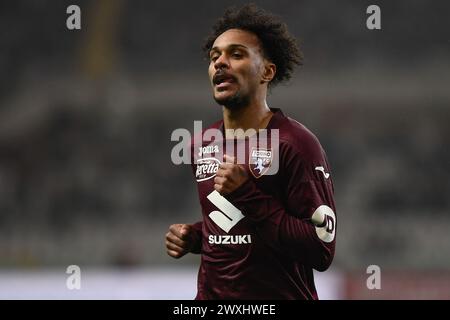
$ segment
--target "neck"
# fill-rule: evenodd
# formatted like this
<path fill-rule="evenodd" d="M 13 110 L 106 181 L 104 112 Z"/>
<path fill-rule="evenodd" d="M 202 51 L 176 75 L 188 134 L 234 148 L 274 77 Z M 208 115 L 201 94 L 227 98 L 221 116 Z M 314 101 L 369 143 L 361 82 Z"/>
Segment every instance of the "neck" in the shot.
<path fill-rule="evenodd" d="M 234 138 L 232 137 L 242 138 L 240 134 L 231 136 L 227 131 L 231 130 L 242 129 L 244 132 L 250 129 L 258 130 L 266 128 L 273 114 L 270 110 L 265 99 L 258 101 L 250 102 L 247 106 L 240 108 L 236 110 L 223 107 L 223 118 L 226 138 Z"/>

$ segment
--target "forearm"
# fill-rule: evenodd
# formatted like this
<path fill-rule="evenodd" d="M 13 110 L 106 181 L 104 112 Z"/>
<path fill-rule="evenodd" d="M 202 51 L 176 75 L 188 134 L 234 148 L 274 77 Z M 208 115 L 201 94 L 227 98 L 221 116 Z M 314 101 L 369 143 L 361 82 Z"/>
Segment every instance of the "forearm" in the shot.
<path fill-rule="evenodd" d="M 266 241 L 269 246 L 295 259 L 298 259 L 318 270 L 325 270 L 331 263 L 334 253 L 334 244 L 326 244 L 317 237 L 315 227 L 309 218 L 302 219 L 288 213 L 281 203 L 281 202 L 272 196 L 264 193 L 258 189 L 253 181 L 249 180 L 238 189 L 225 197 L 239 208 L 245 216 L 253 221 L 257 226 L 258 231 Z"/>

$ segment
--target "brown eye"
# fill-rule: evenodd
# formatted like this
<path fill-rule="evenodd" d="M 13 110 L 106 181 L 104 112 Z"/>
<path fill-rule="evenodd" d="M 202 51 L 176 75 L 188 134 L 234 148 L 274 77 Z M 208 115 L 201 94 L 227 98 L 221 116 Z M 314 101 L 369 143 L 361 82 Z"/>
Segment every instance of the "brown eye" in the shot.
<path fill-rule="evenodd" d="M 236 51 L 232 53 L 232 57 L 237 58 L 241 58 L 242 56 L 242 54 L 238 51 Z"/>
<path fill-rule="evenodd" d="M 215 54 L 210 56 L 210 61 L 213 62 L 214 62 L 218 59 L 219 55 Z"/>

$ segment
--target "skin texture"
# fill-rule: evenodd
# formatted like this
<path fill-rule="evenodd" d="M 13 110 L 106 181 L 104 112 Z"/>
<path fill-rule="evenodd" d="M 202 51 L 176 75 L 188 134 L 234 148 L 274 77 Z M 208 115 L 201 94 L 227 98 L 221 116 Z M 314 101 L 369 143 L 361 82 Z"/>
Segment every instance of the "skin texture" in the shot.
<path fill-rule="evenodd" d="M 262 48 L 259 40 L 255 34 L 247 31 L 236 29 L 230 29 L 223 33 L 216 39 L 210 52 L 210 64 L 208 70 L 209 77 L 212 85 L 214 98 L 219 104 L 223 106 L 223 116 L 225 129 L 235 129 L 242 128 L 244 131 L 250 128 L 256 129 L 260 129 L 265 127 L 270 119 L 271 113 L 266 101 L 268 83 L 272 80 L 276 72 L 276 68 L 274 64 L 269 61 L 264 57 Z M 214 84 L 214 75 L 222 72 L 232 77 L 232 82 L 224 86 L 220 87 Z M 246 104 L 240 105 L 227 104 L 234 96 L 239 96 Z"/>
<path fill-rule="evenodd" d="M 176 259 L 180 258 L 191 251 L 196 243 L 198 243 L 200 240 L 190 224 L 174 224 L 169 227 L 169 230 L 166 235 L 166 247 L 168 255 Z"/>
<path fill-rule="evenodd" d="M 230 136 L 230 129 L 243 129 L 241 133 L 251 129 L 265 129 L 271 118 L 272 114 L 266 102 L 268 85 L 275 75 L 277 66 L 265 58 L 261 44 L 257 36 L 250 32 L 238 29 L 229 29 L 220 35 L 215 41 L 210 52 L 210 61 L 208 72 L 213 91 L 214 100 L 223 107 L 223 116 L 226 138 L 234 138 L 241 139 L 245 136 L 234 135 Z M 214 180 L 214 189 L 222 195 L 226 195 L 236 190 L 249 179 L 246 169 L 241 165 L 237 164 L 235 158 L 225 155 Z M 193 228 L 191 224 L 172 224 L 166 236 L 166 247 L 168 255 L 174 258 L 180 258 L 190 251 L 201 241 Z M 222 85 L 217 80 L 221 78 Z"/>

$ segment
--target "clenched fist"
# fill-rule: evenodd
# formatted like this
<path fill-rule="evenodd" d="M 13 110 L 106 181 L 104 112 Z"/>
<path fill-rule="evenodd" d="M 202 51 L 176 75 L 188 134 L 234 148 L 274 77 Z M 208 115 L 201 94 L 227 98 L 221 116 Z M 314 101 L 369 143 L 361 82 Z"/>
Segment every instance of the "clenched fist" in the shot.
<path fill-rule="evenodd" d="M 226 195 L 232 192 L 238 188 L 248 180 L 248 173 L 242 165 L 236 164 L 236 158 L 224 155 L 224 162 L 220 165 L 218 170 L 214 179 L 214 189 L 222 195 Z"/>
<path fill-rule="evenodd" d="M 169 227 L 169 231 L 166 235 L 166 247 L 168 255 L 176 259 L 180 258 L 191 251 L 201 240 L 197 233 L 191 225 L 187 224 L 174 224 Z"/>

